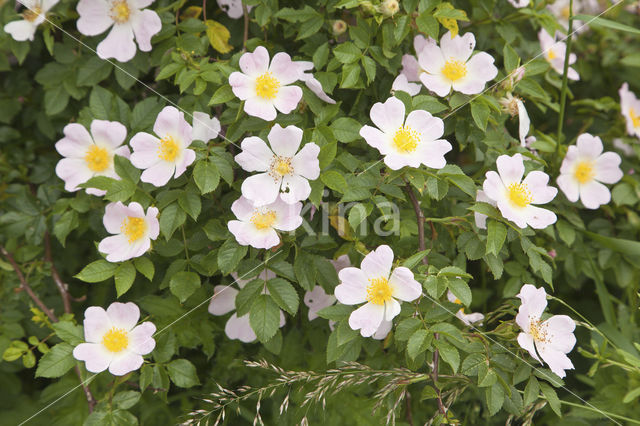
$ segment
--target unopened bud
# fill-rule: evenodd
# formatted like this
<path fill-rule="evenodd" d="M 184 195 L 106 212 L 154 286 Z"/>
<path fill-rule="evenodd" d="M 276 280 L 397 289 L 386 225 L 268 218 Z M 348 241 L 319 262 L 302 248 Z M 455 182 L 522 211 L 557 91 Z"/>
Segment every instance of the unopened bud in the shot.
<path fill-rule="evenodd" d="M 523 66 L 521 66 L 512 72 L 512 74 L 514 82 L 515 83 L 519 82 L 524 77 L 525 73 L 525 67 Z"/>
<path fill-rule="evenodd" d="M 332 33 L 334 36 L 338 36 L 343 34 L 346 32 L 347 28 L 347 24 L 345 21 L 341 20 L 334 20 L 332 26 Z"/>
<path fill-rule="evenodd" d="M 555 259 L 557 255 L 557 253 L 555 249 L 550 249 L 552 250 L 548 251 L 548 255 L 553 259 Z"/>
<path fill-rule="evenodd" d="M 398 0 L 386 0 L 377 7 L 379 13 L 386 17 L 390 17 L 396 14 L 399 10 L 399 4 Z"/>

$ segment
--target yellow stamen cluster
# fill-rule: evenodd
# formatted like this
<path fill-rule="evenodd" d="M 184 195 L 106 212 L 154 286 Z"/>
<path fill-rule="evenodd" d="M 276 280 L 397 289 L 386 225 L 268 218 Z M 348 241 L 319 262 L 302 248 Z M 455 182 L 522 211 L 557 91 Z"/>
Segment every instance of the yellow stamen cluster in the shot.
<path fill-rule="evenodd" d="M 380 277 L 382 278 L 371 279 L 369 280 L 370 284 L 367 288 L 367 294 L 366 299 L 367 301 L 376 305 L 384 305 L 384 303 L 392 299 L 392 289 L 388 282 L 386 278 Z"/>
<path fill-rule="evenodd" d="M 178 144 L 172 136 L 168 135 L 161 139 L 160 144 L 158 151 L 158 157 L 166 161 L 174 162 L 180 151 L 180 148 Z"/>
<path fill-rule="evenodd" d="M 89 169 L 94 172 L 102 172 L 108 168 L 110 164 L 110 156 L 107 149 L 100 147 L 96 145 L 92 145 L 87 151 L 84 157 L 84 159 Z"/>
<path fill-rule="evenodd" d="M 629 112 L 629 116 L 631 121 L 634 128 L 636 128 L 640 127 L 640 114 L 636 113 L 634 109 L 630 107 Z"/>
<path fill-rule="evenodd" d="M 250 220 L 254 225 L 257 229 L 262 230 L 272 228 L 276 220 L 276 212 L 271 210 L 259 211 L 256 210 L 250 219 Z"/>
<path fill-rule="evenodd" d="M 511 204 L 519 208 L 523 208 L 529 205 L 533 200 L 531 193 L 527 185 L 523 183 L 513 183 L 508 186 L 508 197 Z"/>
<path fill-rule="evenodd" d="M 419 133 L 415 131 L 410 127 L 402 126 L 396 132 L 393 138 L 393 143 L 396 149 L 401 153 L 410 153 L 415 151 L 417 147 L 420 137 Z"/>
<path fill-rule="evenodd" d="M 582 161 L 577 164 L 574 170 L 574 176 L 579 183 L 584 184 L 590 182 L 593 178 L 595 174 L 593 163 L 589 161 Z"/>
<path fill-rule="evenodd" d="M 128 238 L 128 242 L 132 243 L 143 237 L 146 232 L 147 228 L 147 224 L 144 218 L 134 217 L 127 217 L 122 223 L 121 228 L 121 232 Z"/>
<path fill-rule="evenodd" d="M 279 90 L 281 85 L 279 81 L 273 76 L 271 72 L 267 72 L 255 79 L 255 89 L 257 96 L 267 100 L 273 100 L 276 96 Z"/>
<path fill-rule="evenodd" d="M 557 56 L 553 50 L 554 49 L 550 49 L 547 53 L 547 59 L 550 61 L 556 58 L 557 58 Z"/>
<path fill-rule="evenodd" d="M 128 21 L 130 17 L 131 11 L 128 4 L 126 0 L 117 0 L 112 3 L 111 12 L 111 17 L 115 22 L 120 24 L 124 23 Z"/>
<path fill-rule="evenodd" d="M 269 174 L 276 179 L 278 179 L 284 176 L 293 174 L 292 158 L 288 157 L 274 156 L 270 165 Z"/>
<path fill-rule="evenodd" d="M 548 339 L 548 335 L 547 328 L 543 326 L 541 320 L 531 320 L 530 325 L 530 329 L 529 331 L 534 341 L 539 342 L 546 342 Z"/>
<path fill-rule="evenodd" d="M 40 6 L 36 6 L 31 9 L 26 9 L 22 14 L 22 15 L 26 21 L 33 22 L 42 12 L 42 10 Z"/>
<path fill-rule="evenodd" d="M 108 331 L 106 332 L 102 339 L 102 344 L 108 351 L 116 353 L 120 352 L 128 347 L 129 341 L 128 332 L 120 328 L 113 327 Z"/>
<path fill-rule="evenodd" d="M 454 82 L 466 76 L 467 74 L 467 67 L 465 62 L 454 59 L 448 59 L 441 70 L 442 74 L 449 80 Z"/>

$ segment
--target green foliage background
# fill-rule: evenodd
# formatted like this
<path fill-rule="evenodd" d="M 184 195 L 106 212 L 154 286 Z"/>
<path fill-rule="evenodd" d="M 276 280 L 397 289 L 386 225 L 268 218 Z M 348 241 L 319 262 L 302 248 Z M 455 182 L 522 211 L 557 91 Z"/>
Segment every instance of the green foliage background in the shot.
<path fill-rule="evenodd" d="M 305 394 L 321 386 L 316 380 L 284 386 L 263 397 L 259 411 L 265 424 L 297 424 L 305 416 L 310 424 L 382 424 L 393 415 L 398 424 L 441 422 L 435 397 L 439 393 L 449 409 L 448 421 L 464 423 L 604 424 L 640 422 L 640 330 L 638 323 L 640 178 L 630 172 L 612 188 L 613 202 L 592 212 L 570 202 L 560 193 L 549 207 L 558 214 L 558 223 L 541 231 L 517 229 L 486 203 L 475 203 L 475 193 L 500 154 L 520 152 L 531 159 L 526 168 L 546 171 L 555 181 L 562 156 L 581 132 L 600 135 L 609 151 L 616 137 L 634 146 L 635 155 L 623 156 L 623 171 L 640 170 L 638 140 L 626 137 L 617 91 L 624 81 L 639 94 L 640 40 L 639 17 L 618 4 L 572 41 L 581 80 L 570 85 L 562 140 L 556 138 L 562 79 L 539 54 L 538 29 L 562 29 L 540 0 L 517 10 L 505 0 L 455 0 L 451 11 L 439 0 L 403 0 L 394 17 L 384 17 L 371 3 L 354 0 L 277 1 L 252 0 L 246 50 L 265 45 L 272 55 L 283 50 L 298 60 L 313 60 L 316 76 L 338 104 L 325 104 L 304 87 L 304 100 L 291 115 L 278 114 L 277 123 L 304 128 L 304 139 L 320 145 L 321 178 L 312 183 L 311 203 L 331 209 L 331 232 L 321 234 L 321 214 L 305 218 L 318 235 L 309 235 L 303 228 L 283 237 L 283 247 L 269 252 L 240 246 L 225 228 L 245 174 L 233 161 L 237 143 L 250 134 L 265 138 L 272 124 L 243 113 L 227 82 L 243 51 L 244 20 L 231 20 L 210 0 L 206 6 L 207 17 L 229 28 L 231 51 L 223 55 L 212 48 L 203 17 L 187 18 L 201 2 L 158 0 L 150 7 L 161 15 L 163 30 L 153 38 L 153 50 L 123 64 L 100 60 L 92 51 L 103 36 L 85 37 L 76 32 L 76 1 L 61 0 L 32 42 L 16 42 L 0 31 L 0 242 L 33 290 L 61 321 L 53 324 L 21 289 L 20 279 L 6 254 L 0 258 L 0 354 L 1 424 L 16 424 L 78 387 L 29 422 L 33 424 L 176 424 L 196 409 L 210 410 L 207 393 L 248 385 L 256 389 L 274 382 L 282 372 L 245 366 L 243 360 L 263 360 L 289 371 L 322 373 L 350 361 L 360 384 L 341 378 L 328 391 L 326 404 L 303 405 Z M 410 109 L 423 109 L 445 119 L 445 138 L 454 145 L 445 170 L 411 169 L 389 171 L 358 133 L 374 103 L 386 101 L 404 53 L 413 53 L 413 36 L 423 34 L 438 38 L 446 31 L 437 18 L 457 18 L 461 33 L 474 32 L 478 49 L 495 57 L 500 79 L 525 62 L 526 75 L 513 92 L 524 98 L 535 130 L 537 156 L 519 146 L 516 121 L 500 110 L 497 100 L 506 93 L 500 84 L 476 98 L 455 93 L 445 98 L 396 94 Z M 159 189 L 139 181 L 139 171 L 119 157 L 116 166 L 123 181 L 104 179 L 94 182 L 108 191 L 105 200 L 81 192 L 67 193 L 53 171 L 60 158 L 53 147 L 66 123 L 105 119 L 123 122 L 130 136 L 152 128 L 156 115 L 171 100 L 187 111 L 206 111 L 220 118 L 226 139 L 194 144 L 198 159 L 182 177 Z M 317 283 L 331 294 L 339 279 L 328 260 L 346 253 L 357 266 L 364 254 L 381 244 L 390 244 L 400 262 L 411 267 L 428 295 L 416 303 L 405 303 L 390 335 L 382 342 L 363 338 L 346 325 L 351 306 L 325 309 L 322 317 L 337 321 L 333 333 L 324 318 L 309 322 L 301 296 Z M 87 306 L 107 306 L 115 300 L 135 302 L 160 331 L 155 349 L 141 370 L 117 381 L 105 371 L 88 385 L 98 403 L 91 417 L 70 350 L 82 340 L 82 313 Z M 578 321 L 576 349 L 569 355 L 576 368 L 562 381 L 537 364 L 516 344 L 516 294 L 524 282 L 543 286 L 553 297 L 548 311 L 568 314 Z M 224 336 L 225 317 L 212 317 L 201 303 L 211 296 L 215 285 L 232 283 L 231 272 L 257 274 L 262 261 L 282 279 L 277 285 L 285 295 L 260 296 L 257 284 L 240 293 L 241 312 L 286 310 L 287 326 L 278 330 L 276 317 L 256 331 L 262 342 L 245 345 Z M 106 234 L 101 221 L 107 200 L 134 201 L 159 207 L 161 234 L 150 253 L 132 261 L 109 265 L 95 247 Z M 457 311 L 443 296 L 448 287 L 486 317 L 481 334 L 464 326 L 446 310 Z M 256 414 L 256 396 L 227 405 L 226 424 L 251 424 Z M 406 191 L 416 192 L 427 220 L 427 253 L 419 253 L 417 219 Z M 361 221 L 399 227 L 399 235 L 384 237 L 359 232 Z M 65 313 L 52 265 L 70 290 L 72 313 Z M 473 224 L 473 210 L 490 215 L 488 231 L 478 230 Z M 0 23 L 18 18 L 10 0 L 0 6 Z M 429 366 L 436 348 L 440 355 L 440 376 L 434 384 Z M 362 204 L 342 217 L 332 208 L 348 201 Z M 399 224 L 387 219 L 389 201 L 400 206 Z M 346 33 L 335 36 L 332 27 L 337 18 L 348 24 Z M 280 414 L 281 403 L 288 394 L 288 410 Z M 78 362 L 82 379 L 91 377 Z"/>

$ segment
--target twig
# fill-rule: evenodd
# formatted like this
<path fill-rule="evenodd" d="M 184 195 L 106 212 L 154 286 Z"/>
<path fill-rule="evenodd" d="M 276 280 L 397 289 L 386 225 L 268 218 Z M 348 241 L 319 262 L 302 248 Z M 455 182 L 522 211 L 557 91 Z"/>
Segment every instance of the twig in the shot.
<path fill-rule="evenodd" d="M 71 298 L 69 293 L 67 284 L 63 282 L 54 264 L 51 253 L 51 249 L 50 236 L 48 232 L 45 232 L 44 236 L 45 248 L 45 260 L 50 264 L 52 277 L 61 295 L 65 312 L 70 313 L 72 312 L 71 307 Z"/>
<path fill-rule="evenodd" d="M 206 10 L 206 0 L 203 0 L 202 5 L 203 18 L 205 22 L 207 21 Z"/>
<path fill-rule="evenodd" d="M 0 251 L 7 259 L 12 266 L 18 277 L 21 284 L 21 288 L 29 295 L 34 302 L 47 316 L 54 323 L 59 321 L 51 309 L 47 307 L 37 295 L 33 291 L 13 257 L 5 248 L 4 246 L 0 246 Z M 54 280 L 60 291 L 65 308 L 65 312 L 71 313 L 71 306 L 69 300 L 69 294 L 66 290 L 66 286 L 61 280 L 51 261 L 50 248 L 48 233 L 45 233 L 45 256 L 52 266 L 52 276 L 55 270 Z M 80 381 L 87 400 L 89 413 L 93 412 L 96 402 L 88 386 L 84 384 L 79 366 L 75 365 L 75 371 Z"/>
<path fill-rule="evenodd" d="M 242 3 L 242 7 L 244 18 L 244 23 L 243 44 L 243 51 L 246 51 L 246 46 L 248 38 L 249 30 L 249 12 L 247 7 L 243 1 Z"/>
<path fill-rule="evenodd" d="M 17 275 L 21 284 L 20 286 L 31 298 L 34 302 L 47 316 L 52 322 L 57 322 L 58 320 L 54 314 L 41 300 L 33 291 L 29 284 L 27 282 L 22 272 L 11 254 L 6 250 L 4 246 L 0 246 L 0 251 L 7 259 L 13 268 Z"/>
<path fill-rule="evenodd" d="M 556 156 L 558 160 L 562 157 L 559 156 L 560 151 L 561 139 L 563 136 L 563 124 L 565 112 L 568 80 L 568 76 L 569 60 L 571 52 L 572 38 L 572 34 L 573 30 L 572 26 L 573 22 L 573 0 L 570 0 L 569 5 L 568 35 L 565 47 L 565 57 L 563 71 L 562 85 L 560 97 L 560 106 L 557 136 Z"/>

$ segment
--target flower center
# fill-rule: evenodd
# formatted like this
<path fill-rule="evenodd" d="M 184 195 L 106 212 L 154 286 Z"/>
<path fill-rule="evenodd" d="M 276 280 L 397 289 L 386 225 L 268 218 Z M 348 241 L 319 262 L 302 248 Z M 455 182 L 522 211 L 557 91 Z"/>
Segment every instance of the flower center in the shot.
<path fill-rule="evenodd" d="M 366 300 L 371 303 L 378 305 L 382 305 L 386 302 L 392 299 L 392 289 L 388 282 L 386 278 L 380 277 L 382 278 L 372 279 L 369 280 L 370 284 L 367 288 L 367 295 Z"/>
<path fill-rule="evenodd" d="M 640 127 L 640 115 L 635 112 L 633 108 L 630 108 L 629 113 L 630 119 L 634 128 L 636 128 Z"/>
<path fill-rule="evenodd" d="M 466 76 L 467 70 L 466 63 L 458 60 L 453 59 L 449 59 L 445 64 L 441 70 L 442 74 L 448 79 L 452 81 L 456 81 Z"/>
<path fill-rule="evenodd" d="M 92 145 L 87 151 L 84 157 L 84 159 L 89 169 L 94 172 L 101 172 L 105 170 L 109 167 L 110 159 L 109 154 L 107 150 L 96 145 Z"/>
<path fill-rule="evenodd" d="M 111 12 L 111 18 L 117 23 L 121 24 L 126 22 L 129 20 L 131 11 L 128 5 L 126 0 L 117 0 L 112 3 Z"/>
<path fill-rule="evenodd" d="M 531 320 L 530 325 L 530 333 L 535 342 L 546 342 L 548 339 L 548 334 L 546 328 L 542 324 L 540 320 Z"/>
<path fill-rule="evenodd" d="M 410 127 L 402 126 L 396 132 L 393 139 L 393 143 L 395 147 L 399 152 L 404 153 L 410 153 L 415 151 L 418 143 L 420 139 L 420 135 Z"/>
<path fill-rule="evenodd" d="M 160 146 L 158 152 L 158 157 L 166 161 L 174 162 L 180 151 L 180 148 L 178 144 L 172 136 L 166 136 L 160 140 Z"/>
<path fill-rule="evenodd" d="M 256 210 L 250 219 L 250 220 L 254 225 L 257 229 L 262 230 L 272 228 L 276 220 L 276 212 L 271 210 L 259 211 Z"/>
<path fill-rule="evenodd" d="M 121 232 L 127 236 L 129 244 L 141 238 L 145 234 L 147 227 L 146 222 L 144 218 L 134 217 L 127 217 L 122 223 L 121 228 Z"/>
<path fill-rule="evenodd" d="M 586 161 L 580 161 L 574 170 L 574 176 L 579 183 L 584 184 L 592 180 L 594 176 L 594 170 L 592 162 Z"/>
<path fill-rule="evenodd" d="M 35 6 L 31 9 L 26 9 L 22 14 L 25 20 L 32 22 L 42 13 L 42 10 L 40 6 Z"/>
<path fill-rule="evenodd" d="M 550 61 L 556 58 L 557 58 L 557 56 L 553 50 L 554 49 L 550 49 L 547 53 L 547 59 Z"/>
<path fill-rule="evenodd" d="M 529 205 L 533 200 L 531 194 L 527 185 L 523 183 L 512 183 L 508 188 L 508 197 L 512 205 L 523 208 Z"/>
<path fill-rule="evenodd" d="M 568 20 L 570 16 L 570 9 L 567 5 L 566 7 L 562 8 L 561 13 L 562 18 L 566 20 Z"/>
<path fill-rule="evenodd" d="M 115 353 L 120 352 L 128 347 L 129 340 L 128 336 L 128 332 L 120 328 L 113 327 L 103 336 L 102 341 L 103 346 L 109 351 Z"/>
<path fill-rule="evenodd" d="M 291 163 L 293 158 L 289 157 L 274 156 L 271 163 L 270 168 L 270 175 L 275 178 L 279 178 L 284 176 L 293 174 L 294 169 Z"/>
<path fill-rule="evenodd" d="M 275 98 L 278 92 L 280 87 L 280 83 L 277 79 L 272 76 L 271 72 L 267 72 L 255 79 L 255 88 L 256 94 L 260 97 L 264 99 L 271 100 Z"/>

